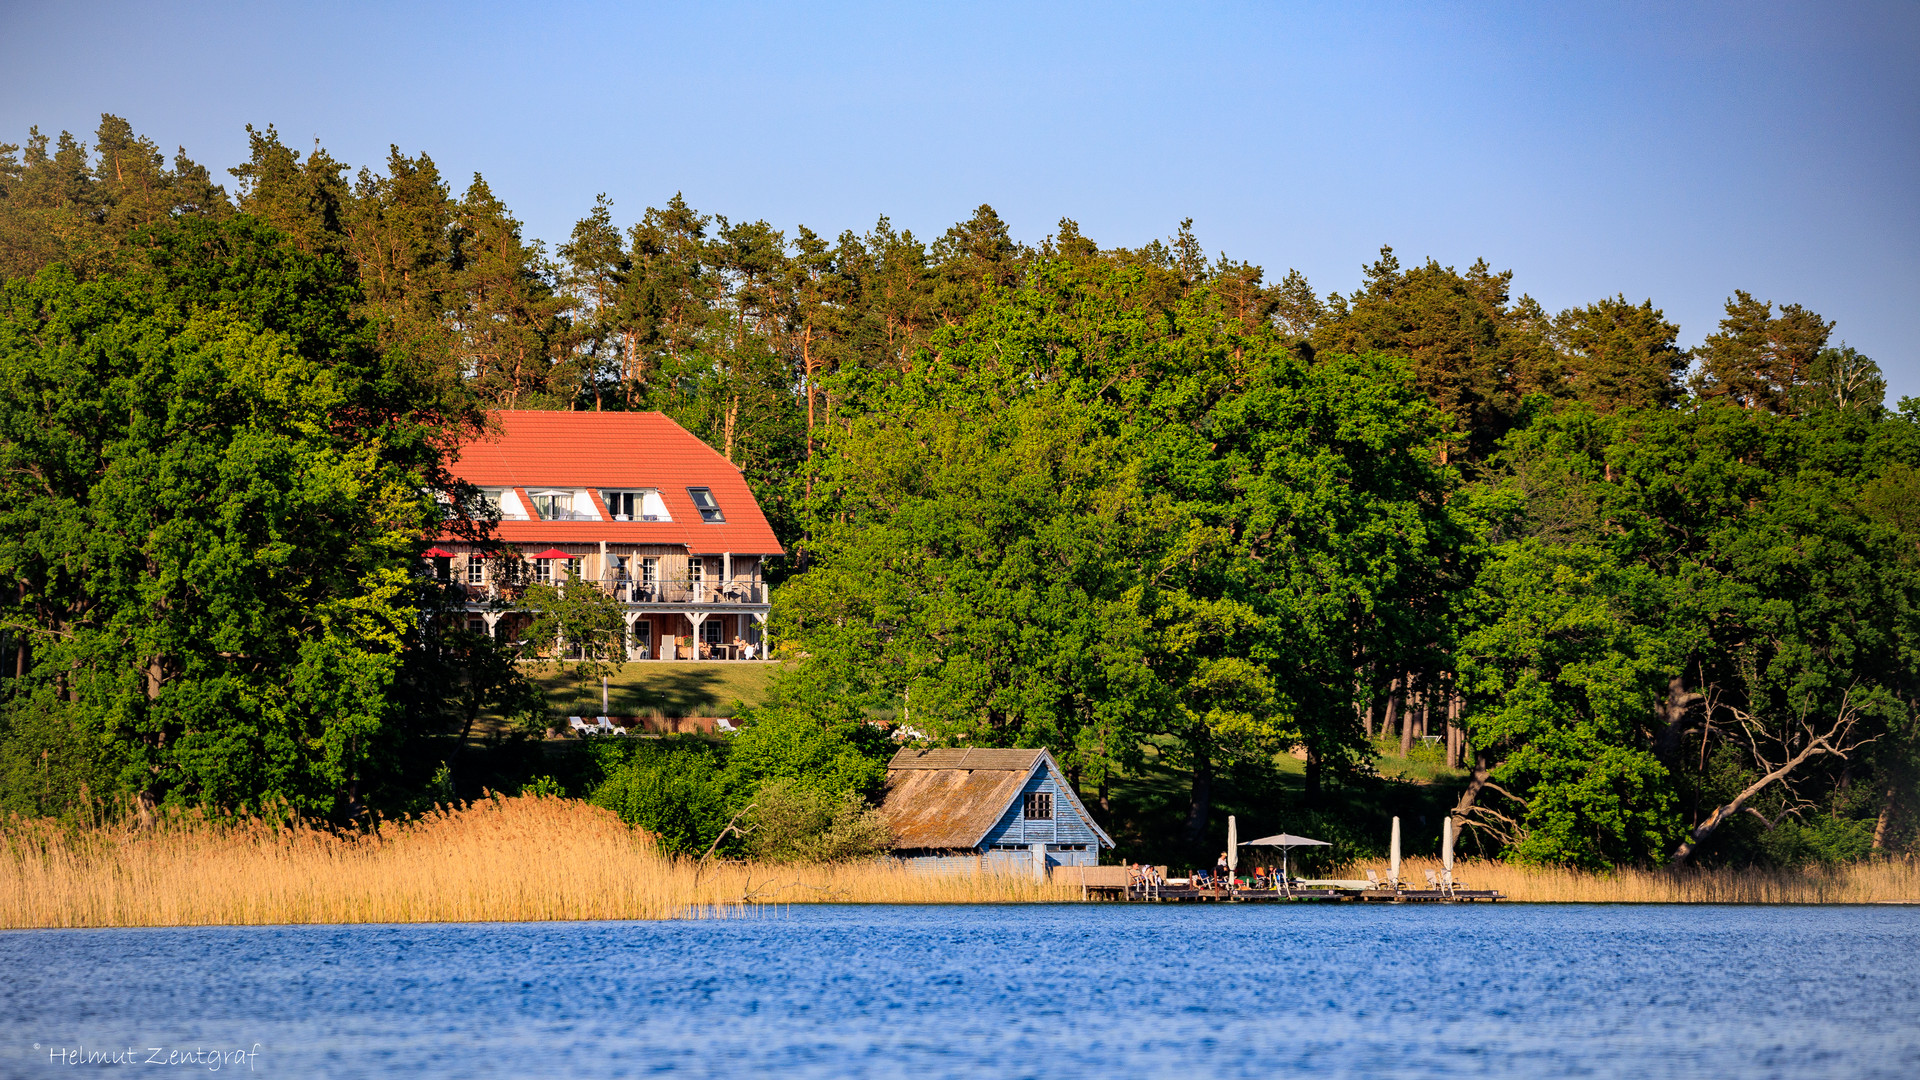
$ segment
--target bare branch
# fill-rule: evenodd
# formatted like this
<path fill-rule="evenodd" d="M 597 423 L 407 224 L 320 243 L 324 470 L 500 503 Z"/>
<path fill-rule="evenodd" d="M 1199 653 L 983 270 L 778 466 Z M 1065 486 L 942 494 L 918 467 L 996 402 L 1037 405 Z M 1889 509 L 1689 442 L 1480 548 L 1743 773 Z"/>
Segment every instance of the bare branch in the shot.
<path fill-rule="evenodd" d="M 1854 687 L 1850 686 L 1843 697 L 1833 721 L 1822 734 L 1806 721 L 1811 705 L 1811 693 L 1804 700 L 1798 722 L 1807 735 L 1807 741 L 1795 752 L 1788 737 L 1775 737 L 1769 740 L 1778 744 L 1784 759 L 1777 764 L 1761 748 L 1761 733 L 1765 730 L 1763 722 L 1753 714 L 1733 706 L 1727 706 L 1743 730 L 1755 760 L 1766 772 L 1727 803 L 1718 807 L 1694 829 L 1676 851 L 1670 862 L 1676 866 L 1684 865 L 1698 847 L 1725 821 L 1741 812 L 1749 800 L 1775 783 L 1786 781 L 1803 763 L 1817 756 L 1830 755 L 1846 759 L 1850 752 L 1879 738 L 1853 739 L 1851 734 L 1862 715 L 1853 701 Z"/>

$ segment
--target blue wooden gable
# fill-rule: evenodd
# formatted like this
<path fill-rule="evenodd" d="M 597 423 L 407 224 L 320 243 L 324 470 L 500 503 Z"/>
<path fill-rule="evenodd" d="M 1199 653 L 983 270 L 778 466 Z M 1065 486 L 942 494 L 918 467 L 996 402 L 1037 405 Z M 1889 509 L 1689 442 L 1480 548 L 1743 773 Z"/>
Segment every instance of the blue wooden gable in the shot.
<path fill-rule="evenodd" d="M 1065 779 L 1056 772 L 1049 754 L 1023 787 L 1020 796 L 1009 804 L 981 846 L 984 852 L 1014 853 L 1022 860 L 1031 860 L 1031 844 L 1046 843 L 1049 865 L 1099 865 L 1099 853 L 1104 835 L 1091 822 Z M 1029 819 L 1025 816 L 1026 796 L 1037 793 L 1051 796 L 1051 819 Z"/>

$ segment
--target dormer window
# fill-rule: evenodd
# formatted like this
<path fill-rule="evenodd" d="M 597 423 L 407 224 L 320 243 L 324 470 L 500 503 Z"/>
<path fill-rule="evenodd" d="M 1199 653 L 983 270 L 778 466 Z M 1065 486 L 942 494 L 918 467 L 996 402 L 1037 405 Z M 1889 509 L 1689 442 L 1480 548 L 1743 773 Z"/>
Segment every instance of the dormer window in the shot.
<path fill-rule="evenodd" d="M 572 517 L 572 493 L 564 491 L 546 491 L 530 493 L 536 516 L 542 520 L 553 520 L 568 519 Z"/>
<path fill-rule="evenodd" d="M 672 521 L 659 492 L 652 489 L 632 490 L 604 490 L 602 495 L 612 519 L 618 521 Z"/>
<path fill-rule="evenodd" d="M 705 487 L 689 487 L 687 490 L 704 523 L 721 523 L 725 520 L 722 512 L 710 489 Z"/>

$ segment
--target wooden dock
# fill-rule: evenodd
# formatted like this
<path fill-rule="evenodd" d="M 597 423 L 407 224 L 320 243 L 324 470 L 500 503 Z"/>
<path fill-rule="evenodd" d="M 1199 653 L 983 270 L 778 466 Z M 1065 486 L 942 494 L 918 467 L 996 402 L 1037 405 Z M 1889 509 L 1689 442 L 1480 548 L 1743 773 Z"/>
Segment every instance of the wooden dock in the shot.
<path fill-rule="evenodd" d="M 1389 889 L 1351 890 L 1296 888 L 1282 890 L 1166 887 L 1090 887 L 1088 891 L 1090 900 L 1098 892 L 1103 898 L 1133 902 L 1204 902 L 1227 903 L 1314 902 L 1426 903 L 1494 902 L 1505 898 L 1498 891 L 1457 889 L 1450 891 L 1418 889 Z"/>
<path fill-rule="evenodd" d="M 1283 903 L 1300 902 L 1343 903 L 1450 903 L 1495 902 L 1505 898 L 1503 893 L 1494 890 L 1389 888 L 1346 889 L 1325 887 L 1245 888 L 1201 887 L 1137 883 L 1128 867 L 1058 867 L 1053 876 L 1082 885 L 1083 898 L 1142 903 Z"/>

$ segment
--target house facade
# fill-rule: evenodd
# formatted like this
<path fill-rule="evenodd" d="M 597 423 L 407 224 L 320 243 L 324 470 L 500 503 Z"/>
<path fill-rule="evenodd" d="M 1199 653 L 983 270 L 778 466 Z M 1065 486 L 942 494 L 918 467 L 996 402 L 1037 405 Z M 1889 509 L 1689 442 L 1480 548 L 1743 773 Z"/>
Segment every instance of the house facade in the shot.
<path fill-rule="evenodd" d="M 878 810 L 894 833 L 894 856 L 919 869 L 937 872 L 997 871 L 1023 873 L 1045 866 L 1098 866 L 1100 849 L 1114 847 L 1112 839 L 1096 824 L 1049 752 L 1043 749 L 901 749 L 889 763 L 886 790 Z"/>
<path fill-rule="evenodd" d="M 662 413 L 500 411 L 489 414 L 493 436 L 463 446 L 451 472 L 477 487 L 500 514 L 495 536 L 512 550 L 505 556 L 445 537 L 428 553 L 439 575 L 465 588 L 469 626 L 509 637 L 529 616 L 508 609 L 528 585 L 586 586 L 603 590 L 619 604 L 626 622 L 628 659 L 765 659 L 764 627 L 771 603 L 763 573 L 766 559 L 784 553 L 737 467 Z"/>

